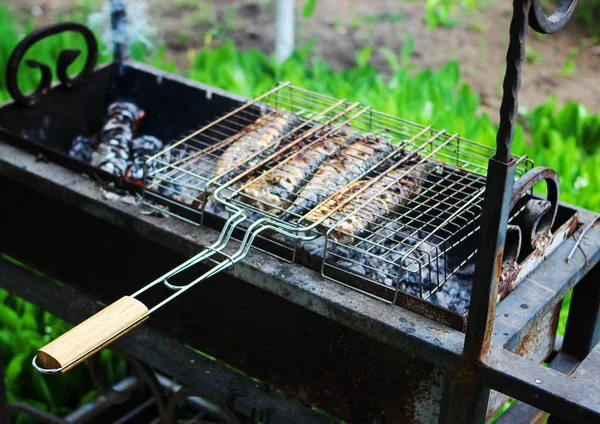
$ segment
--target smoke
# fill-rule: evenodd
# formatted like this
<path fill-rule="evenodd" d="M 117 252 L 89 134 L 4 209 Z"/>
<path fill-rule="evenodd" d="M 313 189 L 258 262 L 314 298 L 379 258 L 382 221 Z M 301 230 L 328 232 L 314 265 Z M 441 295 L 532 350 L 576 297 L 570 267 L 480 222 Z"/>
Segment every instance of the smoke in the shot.
<path fill-rule="evenodd" d="M 121 7 L 124 5 L 126 13 L 126 25 L 121 25 L 113 32 L 111 29 L 111 0 L 106 0 L 103 5 L 100 11 L 89 15 L 87 21 L 88 26 L 99 34 L 102 42 L 107 50 L 111 52 L 113 42 L 128 42 L 130 46 L 136 43 L 141 43 L 149 50 L 153 50 L 156 46 L 155 41 L 157 33 L 156 27 L 152 22 L 148 8 L 148 3 L 144 0 L 112 0 L 116 7 Z"/>

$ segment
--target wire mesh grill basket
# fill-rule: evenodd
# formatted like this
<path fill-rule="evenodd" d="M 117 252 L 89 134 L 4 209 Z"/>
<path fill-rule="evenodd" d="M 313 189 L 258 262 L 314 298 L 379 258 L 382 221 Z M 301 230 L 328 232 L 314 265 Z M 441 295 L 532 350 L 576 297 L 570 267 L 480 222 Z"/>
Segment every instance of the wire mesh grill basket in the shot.
<path fill-rule="evenodd" d="M 320 269 L 324 276 L 390 302 L 395 302 L 399 290 L 427 299 L 464 268 L 475 255 L 488 161 L 494 150 L 445 131 L 423 126 L 375 111 L 359 104 L 332 98 L 283 83 L 178 141 L 146 162 L 145 201 L 153 207 L 157 201 L 186 212 L 178 217 L 201 225 L 207 213 L 228 218 L 236 213 L 244 215 L 234 226 L 243 230 L 236 234 L 231 227 L 228 233 L 248 240 L 245 232 L 256 227 L 257 221 L 272 228 L 267 231 L 258 231 L 253 237 L 263 249 L 289 260 L 293 260 L 301 249 L 321 258 Z M 533 166 L 531 161 L 522 156 L 518 161 L 516 179 Z"/>

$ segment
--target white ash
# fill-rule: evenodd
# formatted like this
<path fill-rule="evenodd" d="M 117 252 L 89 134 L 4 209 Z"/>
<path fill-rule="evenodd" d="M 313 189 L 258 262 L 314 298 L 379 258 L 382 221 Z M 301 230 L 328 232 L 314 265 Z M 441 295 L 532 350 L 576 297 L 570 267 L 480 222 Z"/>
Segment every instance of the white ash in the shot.
<path fill-rule="evenodd" d="M 88 163 L 95 161 L 95 156 L 97 155 L 96 148 L 97 142 L 98 142 L 96 138 L 90 138 L 81 136 L 77 136 L 72 142 L 71 148 L 69 152 L 69 156 L 78 160 Z"/>
<path fill-rule="evenodd" d="M 141 198 L 137 198 L 131 195 L 127 194 L 123 194 L 123 195 L 110 191 L 101 188 L 100 190 L 103 198 L 110 201 L 119 202 L 134 206 L 138 206 L 141 202 Z"/>
<path fill-rule="evenodd" d="M 116 102 L 109 105 L 107 113 L 108 119 L 105 123 L 100 134 L 100 142 L 97 148 L 97 153 L 91 163 L 95 166 L 107 172 L 120 177 L 125 177 L 130 163 L 131 147 L 131 142 L 134 136 L 135 129 L 144 113 L 138 106 L 130 102 Z"/>

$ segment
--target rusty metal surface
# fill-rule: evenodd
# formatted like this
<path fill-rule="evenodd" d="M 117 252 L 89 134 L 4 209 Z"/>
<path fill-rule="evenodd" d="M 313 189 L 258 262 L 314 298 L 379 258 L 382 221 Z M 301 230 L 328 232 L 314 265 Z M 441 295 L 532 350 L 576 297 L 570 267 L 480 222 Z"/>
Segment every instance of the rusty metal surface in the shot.
<path fill-rule="evenodd" d="M 596 401 L 600 396 L 600 376 L 598 372 L 600 368 L 600 344 L 594 347 L 588 355 L 577 368 L 573 374 L 574 378 L 582 382 L 581 384 L 590 392 L 585 395 L 596 397 Z"/>
<path fill-rule="evenodd" d="M 530 199 L 525 206 L 524 218 L 522 226 L 523 234 L 526 243 L 533 248 L 539 247 L 543 249 L 543 242 L 538 241 L 538 239 L 548 235 L 554 223 L 558 209 L 560 193 L 559 177 L 555 171 L 549 168 L 539 166 L 529 171 L 515 182 L 510 205 L 511 209 L 536 185 L 543 180 L 546 182 L 547 193 L 547 197 L 545 201 L 534 199 Z"/>
<path fill-rule="evenodd" d="M 580 360 L 586 357 L 591 350 L 599 343 L 600 339 L 600 266 L 595 266 L 574 289 L 572 294 L 571 305 L 562 350 Z"/>
<path fill-rule="evenodd" d="M 472 358 L 480 358 L 486 354 L 489 346 L 494 319 L 498 288 L 498 282 L 500 278 L 508 217 L 510 212 L 510 205 L 512 194 L 512 185 L 514 180 L 515 162 L 507 165 L 491 158 L 488 167 L 488 176 L 486 184 L 486 196 L 484 201 L 481 222 L 481 233 L 487 236 L 479 238 L 478 252 L 476 258 L 475 271 L 466 332 L 464 350 L 465 355 Z"/>
<path fill-rule="evenodd" d="M 296 265 L 284 264 L 261 252 L 253 252 L 248 259 L 233 270 L 233 274 L 289 300 L 369 335 L 369 339 L 357 340 L 356 347 L 370 345 L 372 339 L 377 339 L 445 368 L 453 368 L 456 364 L 462 338 L 460 333 L 397 307 L 384 305 L 322 279 L 310 271 Z M 211 230 L 193 231 L 190 225 L 174 220 L 154 218 L 139 214 L 139 210 L 129 205 L 103 199 L 93 181 L 50 163 L 36 162 L 33 156 L 0 143 L 0 173 L 52 196 L 72 208 L 100 218 L 118 228 L 122 228 L 167 247 L 173 252 L 194 253 L 201 245 L 212 241 Z M 510 295 L 498 306 L 495 330 L 504 327 L 508 336 L 501 336 L 506 339 L 524 336 L 531 328 L 528 323 L 544 316 L 557 302 L 589 269 L 582 255 L 575 255 L 569 267 L 554 267 L 562 263 L 573 242 L 569 240 L 561 246 Z M 600 232 L 597 228 L 592 228 L 582 246 L 591 266 L 598 261 L 598 243 Z M 105 286 L 109 276 L 100 275 L 97 289 L 90 285 L 85 289 L 96 298 L 106 297 L 103 291 L 116 294 L 118 288 Z M 291 307 L 275 308 L 274 299 L 268 302 L 273 313 L 287 316 Z M 519 302 L 523 294 L 534 293 L 534 297 L 526 299 L 527 309 L 521 308 Z M 594 214 L 578 209 L 579 218 L 587 222 Z M 503 307 L 511 303 L 509 316 L 504 316 Z M 538 281 L 544 281 L 549 290 L 540 290 Z M 167 255 L 163 259 L 166 267 L 170 263 Z M 527 315 L 512 314 L 515 309 Z M 219 287 L 216 283 L 209 291 Z M 255 295 L 245 297 L 254 299 Z"/>
<path fill-rule="evenodd" d="M 561 304 L 559 304 L 543 318 L 535 321 L 534 325 L 530 330 L 511 351 L 519 355 L 536 363 L 540 363 L 548 358 L 554 349 L 556 332 L 560 309 Z M 491 391 L 487 415 L 488 420 L 508 399 L 507 396 L 496 391 Z"/>
<path fill-rule="evenodd" d="M 513 351 L 521 342 L 525 335 L 530 333 L 537 322 L 545 317 L 580 280 L 591 271 L 600 259 L 600 254 L 596 250 L 600 244 L 599 234 L 600 226 L 595 226 L 594 231 L 596 235 L 589 235 L 583 245 L 584 250 L 575 256 L 570 264 L 566 264 L 564 260 L 574 243 L 573 237 L 563 243 L 555 251 L 543 264 L 534 271 L 505 298 L 498 306 L 492 339 L 493 343 Z M 584 224 L 594 219 L 597 215 L 592 212 L 573 207 L 577 212 L 578 219 Z M 554 261 L 553 256 L 559 260 Z"/>
<path fill-rule="evenodd" d="M 149 319 L 149 326 L 164 331 L 174 338 L 172 344 L 193 346 L 275 387 L 343 418 L 353 418 L 359 421 L 383 420 L 383 416 L 390 416 L 390 422 L 404 422 L 420 410 L 414 403 L 425 404 L 431 397 L 426 393 L 435 391 L 436 380 L 431 376 L 435 369 L 421 358 L 429 356 L 426 350 L 417 358 L 340 325 L 253 286 L 223 275 L 208 282 L 180 301 L 161 312 L 156 320 Z M 19 199 L 20 206 L 5 215 L 7 225 L 0 225 L 0 249 L 19 258 L 95 299 L 108 303 L 161 268 L 182 261 L 180 256 L 80 211 L 63 205 L 60 209 L 56 201 L 19 187 L 10 193 L 5 179 L 0 183 L 3 199 Z M 25 297 L 60 314 L 77 303 L 66 297 L 58 297 L 54 286 L 48 285 L 45 291 L 37 290 L 20 278 L 8 289 L 17 292 L 28 290 Z M 159 366 L 184 375 L 189 369 L 190 362 L 174 362 L 168 353 L 155 353 L 153 345 L 160 343 L 147 339 L 146 348 L 129 352 Z M 438 343 L 453 335 L 450 329 L 436 329 L 436 325 L 421 325 L 403 315 L 407 312 L 400 308 L 387 306 L 399 310 L 395 322 L 410 335 L 427 333 Z M 43 218 L 54 222 L 51 228 L 26 211 L 39 202 L 44 205 Z M 290 272 L 277 276 L 283 292 L 288 279 L 295 280 Z M 348 289 L 345 295 L 337 289 L 338 296 L 352 298 L 354 291 Z M 139 262 L 147 264 L 142 271 L 130 264 Z M 80 315 L 69 320 L 78 323 L 88 315 Z M 96 309 L 82 308 L 80 314 L 90 314 Z M 83 259 L 79 253 L 83 248 L 87 254 Z M 48 258 L 49 245 L 53 254 Z"/>
<path fill-rule="evenodd" d="M 577 216 L 573 215 L 552 234 L 547 234 L 540 237 L 537 240 L 540 244 L 539 248 L 535 250 L 520 263 L 513 263 L 507 266 L 506 261 L 503 265 L 503 270 L 498 288 L 499 301 L 503 299 L 514 290 L 516 286 L 551 255 L 562 243 L 573 235 L 579 226 L 579 222 Z"/>
<path fill-rule="evenodd" d="M 580 378 L 574 379 L 557 371 L 535 363 L 503 349 L 491 349 L 485 360 L 484 383 L 504 393 L 545 411 L 560 418 L 575 419 L 579 422 L 597 422 L 600 418 L 600 399 L 597 395 L 600 389 L 600 377 L 595 357 L 590 359 L 590 368 L 597 371 L 587 374 L 585 379 Z"/>
<path fill-rule="evenodd" d="M 525 403 L 517 400 L 502 416 L 497 419 L 496 424 L 515 424 L 542 423 L 548 418 L 548 414 Z M 559 353 L 550 363 L 548 366 L 553 369 L 567 375 L 571 374 L 580 363 L 572 357 L 563 353 Z"/>
<path fill-rule="evenodd" d="M 384 343 L 399 347 L 414 355 L 425 354 L 433 364 L 444 366 L 453 355 L 459 353 L 462 345 L 462 334 L 433 321 L 399 307 L 386 304 L 350 290 L 322 278 L 317 273 L 299 265 L 285 263 L 259 251 L 251 251 L 247 258 L 226 273 L 356 330 Z M 191 256 L 217 239 L 219 233 L 208 228 L 199 229 L 179 220 L 142 215 L 137 207 L 124 203 L 104 199 L 97 184 L 85 177 L 53 164 L 37 162 L 33 156 L 0 143 L 0 174 L 44 193 L 51 194 L 52 198 L 83 211 L 118 227 L 132 232 L 180 254 Z M 163 266 L 168 267 L 171 263 L 167 257 Z M 138 283 L 144 282 L 138 277 Z"/>

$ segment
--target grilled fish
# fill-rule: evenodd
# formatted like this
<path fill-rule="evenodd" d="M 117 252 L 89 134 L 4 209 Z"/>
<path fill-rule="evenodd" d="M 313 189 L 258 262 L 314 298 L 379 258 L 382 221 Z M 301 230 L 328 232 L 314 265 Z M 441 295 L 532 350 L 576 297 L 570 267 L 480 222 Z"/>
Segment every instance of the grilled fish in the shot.
<path fill-rule="evenodd" d="M 299 193 L 293 204 L 288 210 L 288 214 L 303 216 L 324 199 L 342 187 L 346 186 L 353 180 L 359 177 L 393 151 L 395 147 L 384 138 L 363 137 L 354 141 L 331 157 L 329 161 L 320 168 L 312 178 Z"/>
<path fill-rule="evenodd" d="M 382 221 L 387 214 L 397 212 L 407 203 L 410 197 L 418 195 L 422 187 L 422 181 L 426 178 L 424 165 L 418 165 L 403 176 L 411 167 L 409 165 L 392 170 L 333 213 L 337 207 L 371 183 L 372 179 L 356 181 L 334 196 L 322 202 L 305 218 L 311 222 L 320 222 L 318 229 L 323 233 L 335 226 L 335 230 L 330 233 L 330 237 L 341 244 L 352 245 L 355 241 L 355 237 L 359 237 Z"/>
<path fill-rule="evenodd" d="M 252 157 L 264 149 L 271 150 L 275 149 L 280 142 L 282 137 L 298 119 L 295 115 L 290 112 L 278 110 L 262 116 L 253 123 L 244 128 L 241 132 L 241 138 L 238 133 L 234 137 L 238 139 L 232 143 L 222 154 L 217 164 L 215 171 L 215 175 L 222 176 L 218 183 L 223 182 L 231 171 L 238 168 L 243 165 L 251 166 L 259 161 L 259 159 L 254 159 L 248 162 Z"/>
<path fill-rule="evenodd" d="M 344 135 L 334 135 L 324 137 L 299 153 L 295 153 L 292 158 L 278 167 L 269 171 L 267 175 L 256 179 L 243 189 L 242 201 L 267 212 L 278 215 L 291 206 L 294 197 L 304 183 L 309 180 L 314 172 L 330 157 L 343 148 L 348 137 Z"/>

